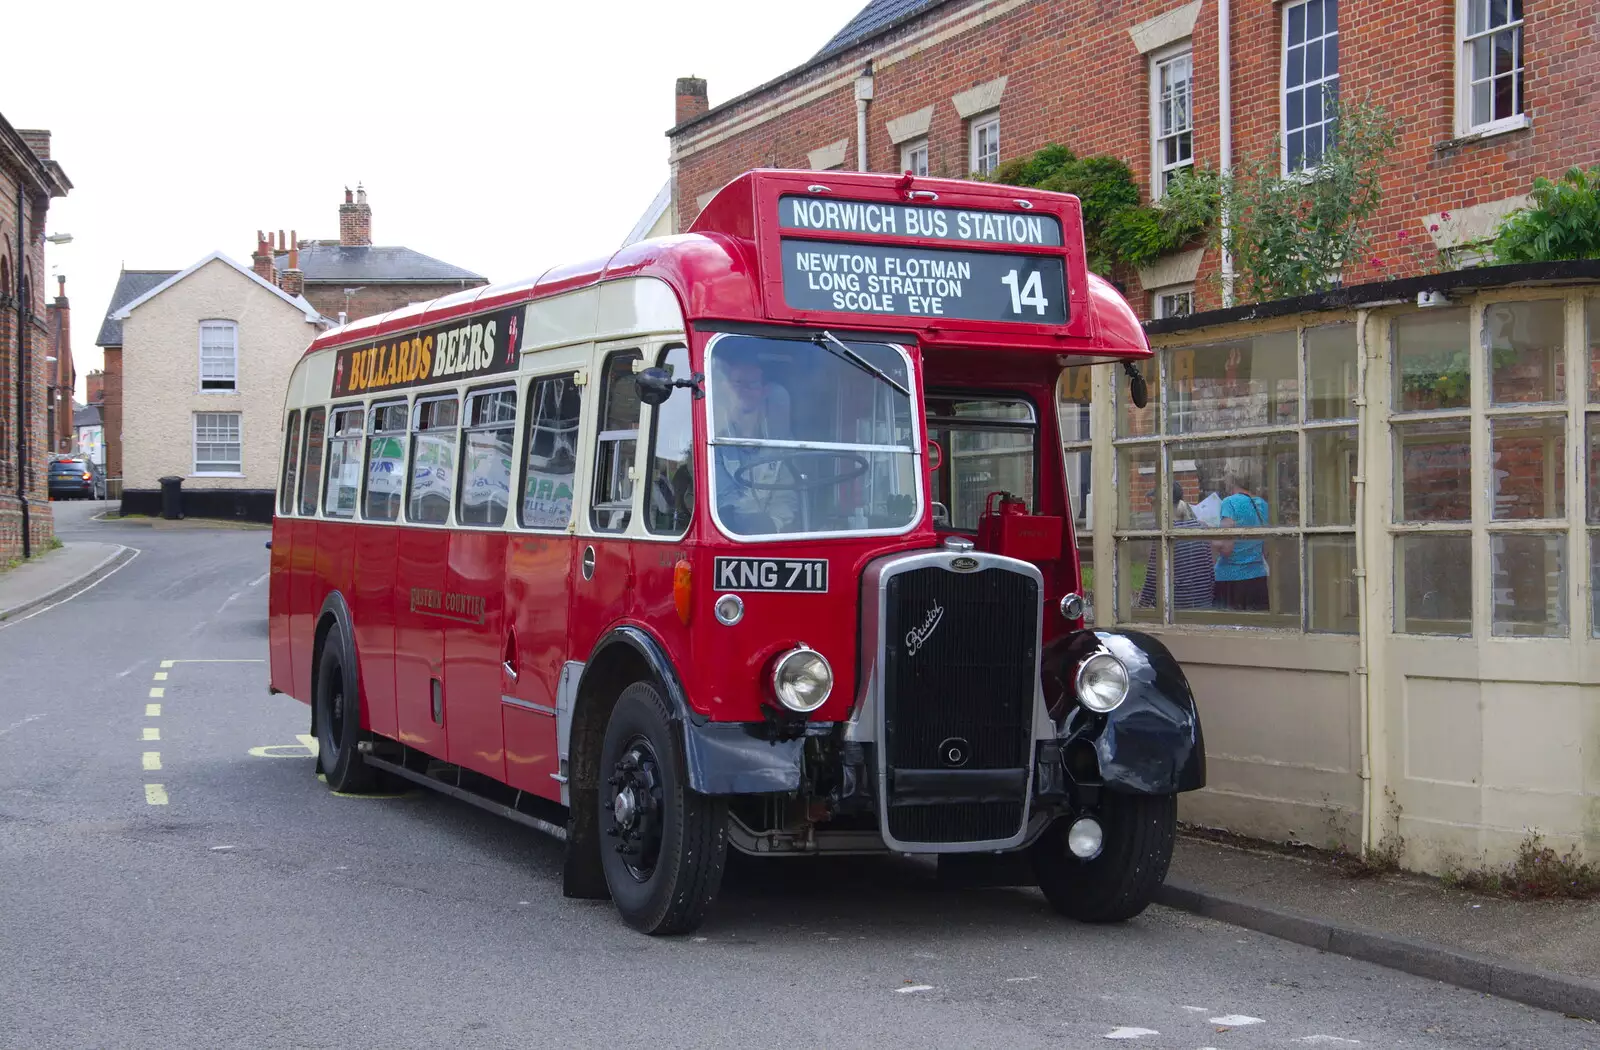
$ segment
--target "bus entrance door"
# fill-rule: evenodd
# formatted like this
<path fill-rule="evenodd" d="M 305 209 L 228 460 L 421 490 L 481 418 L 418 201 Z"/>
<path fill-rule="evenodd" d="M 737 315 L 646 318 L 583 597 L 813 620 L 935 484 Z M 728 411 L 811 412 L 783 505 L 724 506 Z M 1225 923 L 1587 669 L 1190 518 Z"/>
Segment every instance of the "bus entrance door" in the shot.
<path fill-rule="evenodd" d="M 402 529 L 398 540 L 395 645 L 395 675 L 399 739 L 405 744 L 440 760 L 448 760 L 444 683 L 445 595 L 447 588 L 450 532 L 443 529 Z"/>
<path fill-rule="evenodd" d="M 517 536 L 510 541 L 506 561 L 505 694 L 500 708 L 504 726 L 506 780 L 511 786 L 560 802 L 557 707 L 560 672 L 569 655 L 568 636 L 572 540 L 564 536 Z"/>

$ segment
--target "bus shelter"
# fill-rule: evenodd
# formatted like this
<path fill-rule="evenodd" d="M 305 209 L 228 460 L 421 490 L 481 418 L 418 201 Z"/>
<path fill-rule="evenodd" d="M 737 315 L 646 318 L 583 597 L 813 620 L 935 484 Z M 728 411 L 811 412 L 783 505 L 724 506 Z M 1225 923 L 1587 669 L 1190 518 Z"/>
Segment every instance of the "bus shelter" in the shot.
<path fill-rule="evenodd" d="M 1478 268 L 1149 323 L 1148 406 L 1134 407 L 1121 369 L 1072 369 L 1062 378 L 1061 401 L 1085 581 L 1097 623 L 1146 630 L 1166 643 L 1191 676 L 1205 729 L 1209 785 L 1182 798 L 1185 821 L 1322 847 L 1400 846 L 1405 867 L 1426 871 L 1509 860 L 1532 830 L 1557 849 L 1600 859 L 1600 375 L 1600 262 Z"/>

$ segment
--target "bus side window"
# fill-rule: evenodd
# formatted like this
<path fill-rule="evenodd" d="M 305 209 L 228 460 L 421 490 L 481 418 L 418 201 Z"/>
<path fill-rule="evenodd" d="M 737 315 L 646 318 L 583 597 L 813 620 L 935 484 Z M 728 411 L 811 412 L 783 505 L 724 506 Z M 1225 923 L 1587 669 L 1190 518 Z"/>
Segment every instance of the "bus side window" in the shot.
<path fill-rule="evenodd" d="M 692 430 L 692 391 L 687 388 L 676 388 L 666 402 L 654 409 L 648 472 L 649 484 L 646 496 L 646 525 L 651 534 L 678 536 L 686 532 L 693 514 L 694 500 L 694 464 Z M 690 373 L 689 355 L 686 347 L 674 346 L 662 351 L 656 364 L 669 370 L 675 379 L 687 379 Z"/>
<path fill-rule="evenodd" d="M 407 520 L 414 523 L 442 524 L 447 522 L 454 489 L 454 474 L 458 439 L 459 403 L 454 394 L 444 398 L 419 399 L 413 409 L 414 425 L 411 440 L 411 467 L 409 478 Z"/>
<path fill-rule="evenodd" d="M 457 505 L 457 523 L 463 525 L 502 526 L 507 515 L 511 483 L 511 461 L 517 403 L 516 390 L 508 387 L 469 394 L 462 446 L 461 484 Z"/>
<path fill-rule="evenodd" d="M 405 458 L 405 445 L 409 413 L 406 401 L 374 405 L 371 411 L 370 437 L 368 442 L 363 516 L 366 520 L 393 521 L 399 517 Z"/>
<path fill-rule="evenodd" d="M 300 414 L 299 410 L 294 410 L 289 414 L 283 458 L 283 476 L 280 483 L 279 498 L 279 514 L 288 515 L 293 513 L 295 502 L 295 489 L 298 473 L 298 465 Z"/>
<path fill-rule="evenodd" d="M 357 405 L 335 409 L 332 416 L 331 433 L 328 439 L 328 465 L 324 512 L 328 517 L 351 518 L 355 515 L 359 480 L 363 409 Z"/>
<path fill-rule="evenodd" d="M 638 350 L 615 352 L 607 357 L 603 372 L 601 391 L 601 413 L 596 444 L 595 483 L 590 511 L 591 525 L 597 531 L 624 532 L 631 519 L 633 483 L 628 471 L 634 464 L 641 409 L 632 364 L 642 357 Z"/>
<path fill-rule="evenodd" d="M 564 529 L 571 521 L 580 420 L 581 394 L 572 372 L 560 375 L 536 378 L 529 385 L 525 454 L 518 522 L 524 527 Z"/>
<path fill-rule="evenodd" d="M 310 516 L 316 513 L 321 484 L 325 431 L 325 409 L 319 407 L 307 411 L 306 416 L 304 456 L 300 482 L 299 507 L 301 516 Z"/>

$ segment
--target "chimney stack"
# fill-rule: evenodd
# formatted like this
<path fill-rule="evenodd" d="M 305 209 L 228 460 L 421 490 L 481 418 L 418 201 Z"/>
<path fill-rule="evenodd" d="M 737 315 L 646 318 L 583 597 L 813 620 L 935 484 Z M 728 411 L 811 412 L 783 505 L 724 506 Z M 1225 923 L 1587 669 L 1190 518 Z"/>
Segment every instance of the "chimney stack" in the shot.
<path fill-rule="evenodd" d="M 299 265 L 298 247 L 292 236 L 288 254 L 287 267 L 282 274 L 281 287 L 286 294 L 292 297 L 298 297 L 303 293 L 304 277 Z"/>
<path fill-rule="evenodd" d="M 676 85 L 675 112 L 675 125 L 680 125 L 707 112 L 709 108 L 707 96 L 707 84 L 704 79 L 692 77 L 677 78 Z"/>
<path fill-rule="evenodd" d="M 39 129 L 17 129 L 17 133 L 31 151 L 42 161 L 50 161 L 50 149 L 51 131 Z"/>
<path fill-rule="evenodd" d="M 58 287 L 57 306 L 63 306 L 67 305 L 65 290 L 65 283 L 66 277 L 63 275 L 57 275 Z"/>
<path fill-rule="evenodd" d="M 257 239 L 258 243 L 256 251 L 252 254 L 252 269 L 255 274 L 270 283 L 277 284 L 274 263 L 273 247 L 270 235 L 258 230 Z"/>
<path fill-rule="evenodd" d="M 340 246 L 368 246 L 372 244 L 371 231 L 371 209 L 367 202 L 364 188 L 359 183 L 354 202 L 348 186 L 345 191 L 345 202 L 340 207 L 339 212 Z"/>
<path fill-rule="evenodd" d="M 104 400 L 104 372 L 100 370 L 95 370 L 88 373 L 86 377 L 86 403 L 92 405 L 101 405 Z"/>

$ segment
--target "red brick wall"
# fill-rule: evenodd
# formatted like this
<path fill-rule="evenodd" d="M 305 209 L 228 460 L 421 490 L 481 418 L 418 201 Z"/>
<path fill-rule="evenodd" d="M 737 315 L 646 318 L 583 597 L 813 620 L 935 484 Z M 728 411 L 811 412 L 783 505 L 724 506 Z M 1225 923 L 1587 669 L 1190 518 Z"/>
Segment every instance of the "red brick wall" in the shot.
<path fill-rule="evenodd" d="M 103 356 L 103 388 L 102 421 L 105 446 L 105 469 L 107 477 L 120 479 L 122 475 L 122 347 L 104 347 Z"/>
<path fill-rule="evenodd" d="M 351 321 L 400 308 L 412 302 L 424 302 L 468 288 L 486 285 L 487 280 L 444 282 L 433 284 L 370 284 L 347 299 L 343 292 L 348 283 L 322 284 L 305 284 L 303 293 L 308 301 L 325 317 L 336 321 L 341 311 L 347 311 L 347 320 Z"/>
<path fill-rule="evenodd" d="M 21 504 L 18 498 L 17 362 L 20 343 L 26 342 L 26 372 L 23 378 L 27 455 L 22 464 L 30 513 L 30 538 L 35 554 L 47 548 L 53 533 L 53 518 L 47 496 L 44 466 L 49 450 L 47 430 L 46 393 L 53 367 L 44 360 L 51 351 L 51 333 L 46 321 L 44 239 L 48 200 L 30 200 L 25 204 L 26 244 L 23 265 L 31 280 L 27 319 L 19 318 L 17 295 L 17 200 L 20 189 L 15 172 L 0 166 L 0 255 L 7 259 L 11 283 L 0 291 L 0 445 L 0 539 L 0 565 L 22 554 Z"/>
<path fill-rule="evenodd" d="M 1476 142 L 1454 143 L 1455 1 L 1346 0 L 1340 6 L 1342 94 L 1348 100 L 1370 95 L 1404 122 L 1384 185 L 1386 203 L 1373 225 L 1373 251 L 1346 274 L 1349 283 L 1421 273 L 1438 265 L 1421 216 L 1525 193 L 1534 178 L 1600 158 L 1600 122 L 1593 118 L 1594 99 L 1600 92 L 1600 8 L 1585 0 L 1560 0 L 1529 6 L 1525 30 L 1526 96 L 1533 127 Z M 953 95 L 1003 75 L 1009 78 L 1000 107 L 1002 160 L 1055 141 L 1082 155 L 1108 153 L 1124 159 L 1147 188 L 1150 164 L 1147 57 L 1137 53 L 1127 29 L 1179 5 L 1175 0 L 1036 0 L 908 58 L 877 70 L 868 126 L 869 166 L 882 172 L 899 169 L 898 148 L 889 142 L 884 123 L 933 104 L 929 165 L 933 175 L 962 176 L 967 169 L 967 128 L 949 100 Z M 674 193 L 681 230 L 697 215 L 696 199 L 753 166 L 806 167 L 808 151 L 847 137 L 847 167 L 855 161 L 855 106 L 850 81 L 812 102 L 677 161 Z M 1232 5 L 1233 159 L 1270 155 L 1280 122 L 1281 5 L 1240 0 Z M 854 73 L 871 56 L 894 50 L 916 31 L 954 12 L 990 7 L 949 2 L 895 33 L 842 54 L 826 64 L 673 134 L 674 150 L 708 129 L 726 127 L 788 89 Z M 1204 4 L 1194 31 L 1196 160 L 1202 168 L 1219 166 L 1216 4 Z M 1197 309 L 1220 306 L 1217 252 L 1209 251 L 1202 269 Z M 1137 309 L 1149 310 L 1134 274 L 1122 275 Z"/>

